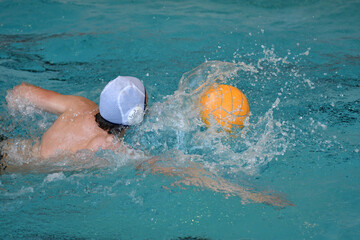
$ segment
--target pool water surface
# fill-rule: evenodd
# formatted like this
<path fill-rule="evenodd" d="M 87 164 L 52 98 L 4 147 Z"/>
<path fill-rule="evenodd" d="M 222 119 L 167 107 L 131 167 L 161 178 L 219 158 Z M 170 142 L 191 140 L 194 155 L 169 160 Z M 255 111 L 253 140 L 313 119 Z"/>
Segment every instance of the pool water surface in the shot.
<path fill-rule="evenodd" d="M 360 235 L 360 78 L 360 1 L 323 0 L 309 1 L 286 0 L 224 1 L 207 0 L 197 1 L 69 1 L 65 0 L 39 1 L 18 1 L 2 0 L 0 6 L 0 136 L 14 141 L 8 163 L 21 167 L 34 162 L 28 151 L 57 117 L 19 102 L 19 111 L 10 110 L 5 102 L 12 88 L 24 81 L 59 93 L 79 95 L 98 103 L 100 93 L 106 83 L 119 75 L 137 77 L 143 81 L 149 95 L 147 114 L 141 126 L 130 128 L 124 139 L 124 147 L 117 152 L 99 151 L 95 155 L 82 151 L 74 155 L 45 160 L 34 168 L 17 173 L 6 173 L 0 176 L 0 213 L 1 239 L 359 239 Z M 195 90 L 204 83 L 207 87 L 214 83 L 233 85 L 245 93 L 250 106 L 250 114 L 245 127 L 229 133 L 204 124 L 199 115 L 199 92 Z M 199 166 L 207 171 L 205 177 L 218 183 L 222 181 L 268 196 L 277 196 L 287 204 L 280 206 L 255 202 L 226 190 L 216 191 L 203 182 L 189 186 L 182 181 L 187 175 L 154 174 L 146 167 L 137 170 L 138 164 L 155 156 L 164 167 L 174 167 L 180 170 L 190 166 Z"/>

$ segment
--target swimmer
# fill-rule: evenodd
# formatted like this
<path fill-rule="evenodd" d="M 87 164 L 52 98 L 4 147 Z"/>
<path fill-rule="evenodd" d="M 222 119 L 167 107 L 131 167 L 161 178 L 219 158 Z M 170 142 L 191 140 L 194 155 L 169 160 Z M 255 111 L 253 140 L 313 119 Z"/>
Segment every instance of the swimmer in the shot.
<path fill-rule="evenodd" d="M 119 76 L 107 84 L 101 93 L 99 106 L 90 100 L 80 96 L 64 95 L 26 83 L 15 86 L 7 98 L 9 108 L 17 109 L 19 99 L 41 110 L 59 115 L 53 124 L 43 135 L 40 142 L 35 144 L 23 144 L 31 147 L 23 151 L 27 154 L 34 158 L 46 159 L 58 156 L 65 153 L 75 153 L 81 150 L 88 150 L 95 152 L 101 149 L 117 150 L 121 147 L 121 140 L 129 126 L 141 124 L 146 108 L 148 97 L 144 86 L 139 79 L 132 77 L 123 77 Z M 228 196 L 240 196 L 244 202 L 250 200 L 255 202 L 269 204 L 281 208 L 294 205 L 276 194 L 268 194 L 258 193 L 254 191 L 229 182 L 222 178 L 208 171 L 200 164 L 191 163 L 189 167 L 163 167 L 158 158 L 154 157 L 146 160 L 135 168 L 139 171 L 145 171 L 151 168 L 150 173 L 181 177 L 179 181 L 175 182 L 172 186 L 196 186 L 209 189 L 216 192 L 224 193 Z M 6 171 L 22 171 L 33 168 L 28 163 L 17 167 L 9 166 L 5 160 L 7 154 L 4 150 L 0 158 L 0 175 Z M 9 140 L 2 139 L 7 143 L 1 145 L 9 145 Z"/>
<path fill-rule="evenodd" d="M 10 109 L 17 109 L 19 100 L 42 110 L 58 115 L 58 117 L 52 125 L 43 135 L 40 142 L 34 145 L 30 151 L 34 158 L 44 159 L 56 156 L 66 153 L 75 153 L 81 150 L 88 150 L 95 152 L 101 149 L 116 149 L 120 143 L 118 140 L 122 138 L 129 126 L 137 125 L 141 123 L 143 119 L 148 99 L 145 88 L 141 81 L 135 77 L 123 76 L 119 76 L 107 84 L 101 93 L 99 106 L 89 99 L 79 96 L 65 95 L 38 87 L 27 83 L 23 83 L 13 88 L 6 99 Z M 1 167 L 4 171 L 6 161 L 2 160 Z"/>

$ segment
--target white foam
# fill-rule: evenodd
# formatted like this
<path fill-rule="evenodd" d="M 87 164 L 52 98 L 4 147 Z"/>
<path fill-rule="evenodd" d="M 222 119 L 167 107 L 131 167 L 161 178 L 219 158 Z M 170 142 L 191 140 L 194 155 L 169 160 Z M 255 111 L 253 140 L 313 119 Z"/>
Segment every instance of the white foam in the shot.
<path fill-rule="evenodd" d="M 29 193 L 33 193 L 34 192 L 34 188 L 32 187 L 26 187 L 22 186 L 21 189 L 16 192 L 12 192 L 6 191 L 4 194 L 4 196 L 15 198 Z"/>
<path fill-rule="evenodd" d="M 36 113 L 40 115 L 42 111 L 38 109 L 32 104 L 24 98 L 22 98 L 19 96 L 13 94 L 13 90 L 9 90 L 7 91 L 6 100 L 7 102 L 10 115 L 14 116 L 20 113 L 20 114 L 28 116 L 32 116 Z"/>
<path fill-rule="evenodd" d="M 143 197 L 142 197 L 138 195 L 137 194 L 135 190 L 131 191 L 128 195 L 132 200 L 135 203 L 141 205 L 143 205 Z"/>
<path fill-rule="evenodd" d="M 48 174 L 43 181 L 43 183 L 48 183 L 52 182 L 66 179 L 66 177 L 63 172 L 60 172 L 56 173 Z"/>

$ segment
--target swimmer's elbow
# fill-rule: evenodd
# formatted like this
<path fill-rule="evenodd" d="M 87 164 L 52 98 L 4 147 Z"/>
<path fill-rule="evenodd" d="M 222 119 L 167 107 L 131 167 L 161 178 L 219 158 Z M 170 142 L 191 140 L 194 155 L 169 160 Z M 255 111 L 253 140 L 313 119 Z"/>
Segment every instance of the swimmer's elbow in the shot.
<path fill-rule="evenodd" d="M 25 83 L 21 83 L 21 84 L 16 86 L 12 89 L 7 92 L 6 100 L 7 104 L 10 109 L 16 109 L 18 106 L 18 104 L 16 103 L 19 98 L 22 91 L 21 89 L 25 86 Z"/>
<path fill-rule="evenodd" d="M 34 86 L 30 84 L 25 82 L 22 82 L 22 83 L 14 87 L 12 91 L 13 91 L 13 94 L 17 94 L 20 95 L 25 91 L 29 89 L 27 88 Z"/>
<path fill-rule="evenodd" d="M 10 92 L 10 93 L 12 96 L 13 97 L 9 100 L 13 99 L 20 98 L 25 98 L 28 94 L 31 88 L 36 86 L 26 83 L 27 82 L 22 82 L 21 84 L 14 87 Z"/>

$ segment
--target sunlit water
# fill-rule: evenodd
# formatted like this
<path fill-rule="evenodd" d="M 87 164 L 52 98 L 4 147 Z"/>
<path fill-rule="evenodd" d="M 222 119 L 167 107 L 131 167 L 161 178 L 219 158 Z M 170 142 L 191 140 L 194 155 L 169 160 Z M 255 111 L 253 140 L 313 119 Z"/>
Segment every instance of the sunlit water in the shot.
<path fill-rule="evenodd" d="M 360 157 L 359 90 L 360 1 L 199 1 L 195 2 L 157 1 L 103 1 L 99 3 L 88 1 L 65 1 L 1 1 L 0 6 L 0 106 L 1 136 L 14 139 L 10 154 L 9 163 L 19 166 L 36 161 L 28 152 L 55 119 L 53 115 L 39 111 L 19 100 L 19 112 L 7 108 L 5 97 L 11 97 L 10 89 L 24 81 L 65 94 L 81 95 L 98 103 L 100 92 L 107 82 L 119 75 L 136 76 L 143 81 L 149 95 L 149 108 L 144 123 L 139 127 L 130 129 L 124 140 L 124 148 L 117 152 L 99 151 L 95 156 L 85 151 L 69 156 L 45 160 L 21 173 L 0 175 L 0 207 L 1 239 L 358 239 L 360 235 Z M 281 209 L 260 203 L 244 203 L 240 197 L 219 193 L 197 186 L 172 186 L 179 178 L 139 171 L 134 167 L 151 156 L 156 156 L 180 168 L 194 162 L 201 164 L 204 168 L 230 182 L 262 192 L 278 193 L 295 205 Z M 214 82 L 230 84 L 242 90 L 248 98 L 251 113 L 245 127 L 229 134 L 215 127 L 207 128 L 198 115 L 199 86 L 208 87 Z"/>

